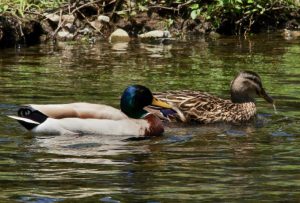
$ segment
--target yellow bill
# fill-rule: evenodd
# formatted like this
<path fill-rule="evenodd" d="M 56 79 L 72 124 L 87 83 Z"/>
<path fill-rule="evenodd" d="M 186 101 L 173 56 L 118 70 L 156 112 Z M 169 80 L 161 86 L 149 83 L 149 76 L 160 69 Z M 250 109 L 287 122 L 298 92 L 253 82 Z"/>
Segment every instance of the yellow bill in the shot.
<path fill-rule="evenodd" d="M 172 109 L 172 106 L 169 104 L 154 97 L 153 96 L 152 104 L 151 105 L 164 108 Z"/>

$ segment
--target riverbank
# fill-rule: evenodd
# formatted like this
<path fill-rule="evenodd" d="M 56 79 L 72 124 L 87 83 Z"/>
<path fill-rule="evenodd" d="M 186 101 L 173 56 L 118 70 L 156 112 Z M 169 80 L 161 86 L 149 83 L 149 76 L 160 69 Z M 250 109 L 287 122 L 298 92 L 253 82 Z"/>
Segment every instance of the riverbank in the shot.
<path fill-rule="evenodd" d="M 161 34 L 155 36 L 179 38 L 186 35 L 209 35 L 217 33 L 223 35 L 239 35 L 246 36 L 250 34 L 279 29 L 284 29 L 295 30 L 300 29 L 300 5 L 298 0 L 280 1 L 269 0 L 269 1 L 255 1 L 250 0 L 244 1 L 240 0 L 232 1 L 219 0 L 218 2 L 204 1 L 172 1 L 162 3 L 158 3 L 150 1 L 137 1 L 134 3 L 130 1 L 109 1 L 98 0 L 94 1 L 71 1 L 67 3 L 54 4 L 42 5 L 35 3 L 26 4 L 21 7 L 20 2 L 10 3 L 9 7 L 5 3 L 0 3 L 0 47 L 8 47 L 23 44 L 29 45 L 39 43 L 48 40 L 80 40 L 92 42 L 99 39 L 111 39 L 111 34 L 120 27 L 122 30 L 122 35 L 128 40 L 142 36 L 152 36 L 144 33 L 155 30 L 160 31 Z"/>

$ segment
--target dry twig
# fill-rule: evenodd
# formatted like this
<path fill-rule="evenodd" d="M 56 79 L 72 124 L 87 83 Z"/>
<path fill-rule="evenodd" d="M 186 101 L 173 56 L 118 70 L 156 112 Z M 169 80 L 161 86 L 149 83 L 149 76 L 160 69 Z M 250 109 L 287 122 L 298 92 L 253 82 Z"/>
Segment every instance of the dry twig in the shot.
<path fill-rule="evenodd" d="M 91 23 L 83 13 L 78 10 L 78 11 L 84 18 L 88 24 L 92 27 L 99 33 L 103 36 L 105 35 L 96 27 Z"/>

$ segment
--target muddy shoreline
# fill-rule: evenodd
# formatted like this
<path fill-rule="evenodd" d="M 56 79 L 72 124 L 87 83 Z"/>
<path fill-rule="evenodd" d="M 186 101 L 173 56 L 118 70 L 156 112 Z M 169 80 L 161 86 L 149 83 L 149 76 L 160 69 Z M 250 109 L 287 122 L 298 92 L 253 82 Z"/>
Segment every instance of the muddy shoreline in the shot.
<path fill-rule="evenodd" d="M 114 32 L 118 29 L 122 29 L 122 36 L 113 39 L 129 40 L 144 36 L 149 32 L 154 30 L 163 33 L 149 37 L 178 38 L 188 35 L 208 35 L 219 36 L 219 34 L 228 35 L 239 35 L 269 31 L 274 31 L 278 29 L 296 30 L 300 30 L 300 11 L 291 13 L 286 17 L 272 20 L 270 17 L 262 18 L 251 24 L 251 30 L 246 27 L 237 29 L 237 25 L 231 22 L 228 17 L 224 17 L 223 22 L 216 26 L 210 21 L 201 17 L 193 19 L 182 16 L 173 11 L 159 8 L 137 13 L 133 16 L 129 16 L 116 15 L 112 12 L 107 12 L 104 14 L 93 5 L 77 6 L 72 9 L 57 9 L 56 11 L 41 13 L 27 13 L 22 19 L 9 13 L 0 15 L 0 48 L 11 47 L 21 44 L 28 45 L 38 44 L 50 40 L 66 41 L 67 40 L 79 40 L 91 42 L 101 39 L 105 39 L 110 40 Z M 272 15 L 277 15 L 275 11 Z M 165 32 L 168 33 L 166 37 Z M 125 35 L 125 38 L 121 37 Z"/>

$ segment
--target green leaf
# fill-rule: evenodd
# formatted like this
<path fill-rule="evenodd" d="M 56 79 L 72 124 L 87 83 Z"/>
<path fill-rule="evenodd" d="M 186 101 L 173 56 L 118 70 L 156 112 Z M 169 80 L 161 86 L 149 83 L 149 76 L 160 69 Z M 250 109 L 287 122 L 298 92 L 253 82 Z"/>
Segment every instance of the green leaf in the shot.
<path fill-rule="evenodd" d="M 188 8 L 192 8 L 190 9 L 195 10 L 199 8 L 199 4 L 193 4 Z"/>
<path fill-rule="evenodd" d="M 116 13 L 121 16 L 126 16 L 127 12 L 122 10 L 123 11 L 117 11 Z"/>
<path fill-rule="evenodd" d="M 218 0 L 218 6 L 223 7 L 224 7 L 224 1 L 222 0 Z"/>
<path fill-rule="evenodd" d="M 197 10 L 193 10 L 190 15 L 192 19 L 196 19 L 197 16 L 196 11 Z"/>
<path fill-rule="evenodd" d="M 138 8 L 140 11 L 147 11 L 148 9 L 148 8 L 140 4 L 139 3 Z"/>
<path fill-rule="evenodd" d="M 234 7 L 238 10 L 241 10 L 241 7 L 238 5 L 237 5 Z"/>
<path fill-rule="evenodd" d="M 3 13 L 4 12 L 8 9 L 8 5 L 4 5 L 2 9 L 3 9 Z"/>
<path fill-rule="evenodd" d="M 198 8 L 197 10 L 193 10 L 190 15 L 192 19 L 196 19 L 199 15 L 200 14 L 200 10 Z"/>
<path fill-rule="evenodd" d="M 264 8 L 260 5 L 258 3 L 256 7 L 261 9 Z"/>
<path fill-rule="evenodd" d="M 263 8 L 260 13 L 261 14 L 263 14 L 265 12 L 265 8 Z"/>
<path fill-rule="evenodd" d="M 247 0 L 248 5 L 249 4 L 253 4 L 255 2 L 252 0 Z"/>
<path fill-rule="evenodd" d="M 130 11 L 130 16 L 134 16 L 138 13 L 136 11 L 132 11 L 131 13 Z"/>
<path fill-rule="evenodd" d="M 20 15 L 18 16 L 21 16 L 23 18 L 24 17 L 24 13 L 22 9 L 16 9 L 16 13 Z"/>

